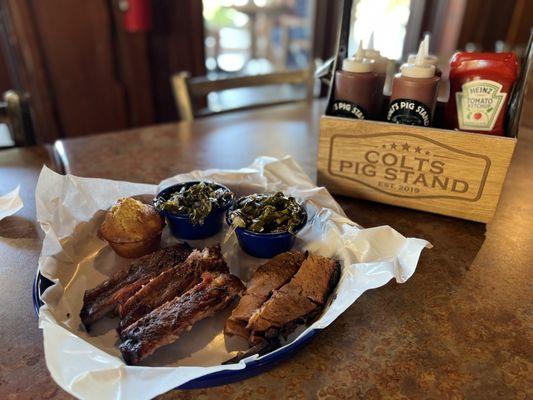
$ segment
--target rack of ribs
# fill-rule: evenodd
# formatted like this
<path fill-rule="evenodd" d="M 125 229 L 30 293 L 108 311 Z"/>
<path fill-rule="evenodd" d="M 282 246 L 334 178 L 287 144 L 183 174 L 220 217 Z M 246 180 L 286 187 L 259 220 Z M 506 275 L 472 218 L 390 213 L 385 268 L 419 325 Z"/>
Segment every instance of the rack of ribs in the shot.
<path fill-rule="evenodd" d="M 80 314 L 80 318 L 86 329 L 90 329 L 90 325 L 107 314 L 116 311 L 118 305 L 126 301 L 145 284 L 149 282 L 152 278 L 182 262 L 188 257 L 192 250 L 188 244 L 184 243 L 180 243 L 157 251 L 142 257 L 123 269 L 119 271 L 110 278 L 94 288 L 86 291 L 84 295 L 83 304 Z"/>
<path fill-rule="evenodd" d="M 227 307 L 235 297 L 241 294 L 245 288 L 240 279 L 232 275 L 207 272 L 202 275 L 202 281 L 187 292 L 160 306 L 138 320 L 122 331 L 123 342 L 119 347 L 126 364 L 136 364 L 162 346 L 172 343 L 178 339 L 183 332 L 190 329 L 196 322 L 213 315 L 218 311 Z"/>
<path fill-rule="evenodd" d="M 137 320 L 163 304 L 186 292 L 201 281 L 202 273 L 207 271 L 225 273 L 229 273 L 228 267 L 221 253 L 220 244 L 200 250 L 193 250 L 189 255 L 186 260 L 165 271 L 153 278 L 124 303 L 120 305 L 118 310 L 121 320 L 117 330 L 120 337 L 122 331 Z"/>
<path fill-rule="evenodd" d="M 267 262 L 261 265 L 257 268 L 248 284 L 246 292 L 226 322 L 224 330 L 225 334 L 242 336 L 248 340 L 250 336 L 250 332 L 246 327 L 253 313 L 269 298 L 273 291 L 278 289 L 289 281 L 298 270 L 303 261 L 307 257 L 307 253 L 297 252 L 286 252 L 276 256 Z"/>

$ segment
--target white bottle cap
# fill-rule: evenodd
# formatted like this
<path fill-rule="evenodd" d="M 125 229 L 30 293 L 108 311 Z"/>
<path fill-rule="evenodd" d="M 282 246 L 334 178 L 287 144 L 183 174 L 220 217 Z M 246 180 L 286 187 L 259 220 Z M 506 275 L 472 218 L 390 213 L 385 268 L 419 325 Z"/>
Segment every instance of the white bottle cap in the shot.
<path fill-rule="evenodd" d="M 371 59 L 377 59 L 381 57 L 380 52 L 379 50 L 374 49 L 374 32 L 372 32 L 370 36 L 368 44 L 366 49 L 364 49 L 364 56 Z"/>
<path fill-rule="evenodd" d="M 424 63 L 432 65 L 437 66 L 438 62 L 438 57 L 437 57 L 434 55 L 429 55 L 424 58 Z M 412 54 L 410 55 L 409 55 L 407 60 L 407 64 L 415 64 L 416 54 Z"/>
<path fill-rule="evenodd" d="M 424 46 L 425 57 L 424 58 L 424 63 L 432 65 L 437 66 L 438 62 L 438 58 L 434 55 L 429 54 L 429 41 L 430 35 L 426 34 L 422 42 Z M 417 54 L 412 54 L 408 56 L 407 63 L 410 64 L 414 64 L 416 59 Z"/>
<path fill-rule="evenodd" d="M 364 73 L 373 72 L 375 68 L 375 61 L 364 57 L 364 52 L 361 41 L 358 49 L 356 53 L 353 57 L 349 58 L 343 60 L 342 69 L 343 71 L 359 73 Z"/>
<path fill-rule="evenodd" d="M 420 44 L 418 52 L 415 59 L 413 63 L 404 64 L 401 68 L 401 75 L 406 77 L 417 78 L 432 78 L 435 74 L 435 66 L 430 64 L 425 63 L 425 58 L 427 55 L 427 49 L 422 41 Z"/>
<path fill-rule="evenodd" d="M 379 50 L 374 49 L 374 32 L 372 32 L 369 40 L 367 48 L 363 50 L 364 52 L 364 57 L 375 61 L 375 69 L 376 73 L 387 74 L 388 58 L 381 56 Z"/>
<path fill-rule="evenodd" d="M 378 57 L 380 58 L 375 59 L 376 65 L 376 72 L 384 74 L 388 73 L 387 72 L 387 70 L 389 59 L 385 57 L 381 56 Z M 369 57 L 369 58 L 373 59 L 370 57 Z"/>

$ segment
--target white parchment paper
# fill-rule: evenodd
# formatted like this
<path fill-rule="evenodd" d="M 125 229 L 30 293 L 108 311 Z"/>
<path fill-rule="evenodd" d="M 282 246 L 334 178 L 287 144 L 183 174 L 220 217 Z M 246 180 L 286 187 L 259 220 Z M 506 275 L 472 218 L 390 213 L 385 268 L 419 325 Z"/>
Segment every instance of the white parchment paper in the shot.
<path fill-rule="evenodd" d="M 16 188 L 9 192 L 3 195 L 0 195 L 0 220 L 6 217 L 14 214 L 18 211 L 23 208 L 23 203 L 21 198 L 19 194 L 20 186 L 17 186 Z"/>
<path fill-rule="evenodd" d="M 310 329 L 326 328 L 365 291 L 382 286 L 394 277 L 399 284 L 405 282 L 414 272 L 422 249 L 431 245 L 423 239 L 406 238 L 388 226 L 364 229 L 348 219 L 340 207 L 326 189 L 316 186 L 290 156 L 280 160 L 260 156 L 249 167 L 238 170 L 207 170 L 178 175 L 162 182 L 159 186 L 59 175 L 43 166 L 36 190 L 37 216 L 45 235 L 38 271 L 55 283 L 41 296 L 45 304 L 40 310 L 39 324 L 43 331 L 46 362 L 53 378 L 64 390 L 80 398 L 93 399 L 113 398 L 120 399 L 141 399 L 153 397 L 193 379 L 216 371 L 245 368 L 248 359 L 232 366 L 219 364 L 247 347 L 244 340 L 225 337 L 222 330 L 230 309 L 199 323 L 175 343 L 160 349 L 140 366 L 128 366 L 121 360 L 115 329 L 118 319 L 103 318 L 88 335 L 82 327 L 79 316 L 84 291 L 97 285 L 130 261 L 118 257 L 95 235 L 106 211 L 117 199 L 127 196 L 155 195 L 157 191 L 174 183 L 196 179 L 208 179 L 226 185 L 238 195 L 260 192 L 282 191 L 293 196 L 302 203 L 308 212 L 309 222 L 297 237 L 296 248 L 339 259 L 342 266 L 341 278 L 330 303 L 319 319 L 306 329 L 300 329 L 290 337 L 288 343 L 296 342 Z M 247 281 L 257 265 L 265 261 L 243 254 L 233 234 L 223 243 L 222 250 L 232 272 Z M 205 241 L 190 241 L 191 245 L 199 247 L 224 241 L 226 231 Z M 162 244 L 167 245 L 177 240 L 165 231 Z"/>

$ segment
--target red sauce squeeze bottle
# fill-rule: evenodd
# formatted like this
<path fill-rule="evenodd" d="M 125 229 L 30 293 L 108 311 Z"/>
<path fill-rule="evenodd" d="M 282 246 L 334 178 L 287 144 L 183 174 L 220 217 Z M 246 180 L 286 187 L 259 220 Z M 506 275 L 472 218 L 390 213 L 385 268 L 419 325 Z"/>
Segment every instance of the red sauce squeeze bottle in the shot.
<path fill-rule="evenodd" d="M 452 58 L 450 64 L 450 99 L 446 106 L 446 121 L 449 128 L 493 135 L 503 136 L 505 132 L 504 127 L 505 116 L 511 91 L 517 78 L 518 70 L 518 63 L 514 53 L 457 53 Z"/>
<path fill-rule="evenodd" d="M 362 43 L 360 43 L 358 51 L 353 57 L 343 60 L 342 69 L 335 72 L 334 101 L 331 106 L 329 114 L 336 116 L 359 119 L 370 119 L 376 117 L 376 105 L 375 96 L 379 78 L 375 70 L 375 61 L 363 57 L 363 52 Z"/>
<path fill-rule="evenodd" d="M 375 71 L 378 75 L 378 81 L 376 89 L 375 99 L 376 105 L 375 105 L 377 113 L 383 108 L 384 89 L 385 81 L 386 83 L 388 65 L 389 59 L 381 55 L 379 50 L 374 49 L 374 33 L 372 32 L 366 49 L 364 49 L 364 57 L 369 59 L 374 60 L 375 66 Z"/>
<path fill-rule="evenodd" d="M 387 115 L 387 120 L 394 123 L 411 125 L 426 126 L 430 126 L 434 112 L 438 91 L 438 85 L 441 78 L 435 75 L 435 66 L 425 63 L 425 56 L 428 56 L 422 41 L 414 63 L 403 65 L 400 73 L 396 74 L 393 81 L 389 107 Z"/>

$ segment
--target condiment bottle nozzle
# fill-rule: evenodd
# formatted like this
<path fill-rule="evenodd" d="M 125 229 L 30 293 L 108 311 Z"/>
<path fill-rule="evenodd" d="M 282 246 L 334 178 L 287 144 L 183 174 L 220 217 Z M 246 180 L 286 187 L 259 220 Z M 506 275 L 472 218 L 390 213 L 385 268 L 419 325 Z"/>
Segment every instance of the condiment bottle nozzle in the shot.
<path fill-rule="evenodd" d="M 374 50 L 374 33 L 372 30 L 372 33 L 371 33 L 367 47 L 367 49 L 372 50 Z"/>
<path fill-rule="evenodd" d="M 342 70 L 350 72 L 359 73 L 366 73 L 374 71 L 374 60 L 366 58 L 361 40 L 358 48 L 356 52 L 353 57 L 343 60 Z"/>
<path fill-rule="evenodd" d="M 435 66 L 427 63 L 425 61 L 428 55 L 425 40 L 422 40 L 419 46 L 418 52 L 415 58 L 413 63 L 404 64 L 401 69 L 401 75 L 403 76 L 415 78 L 432 78 L 435 74 Z"/>

